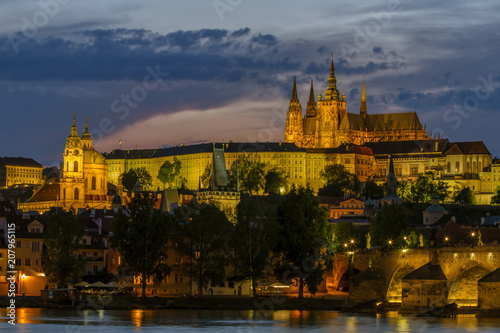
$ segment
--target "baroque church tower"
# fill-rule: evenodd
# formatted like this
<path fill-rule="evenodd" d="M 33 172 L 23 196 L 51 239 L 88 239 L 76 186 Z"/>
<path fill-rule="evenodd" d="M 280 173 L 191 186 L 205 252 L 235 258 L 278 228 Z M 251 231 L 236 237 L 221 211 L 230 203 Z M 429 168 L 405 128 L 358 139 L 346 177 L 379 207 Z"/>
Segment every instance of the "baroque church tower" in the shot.
<path fill-rule="evenodd" d="M 322 96 L 321 92 L 318 97 L 317 106 L 314 97 L 314 90 L 312 80 L 309 99 L 305 116 L 302 115 L 302 110 L 298 96 L 295 77 L 287 118 L 285 137 L 285 141 L 293 143 L 300 147 L 309 148 L 335 148 L 343 144 L 351 144 L 362 145 L 368 142 L 415 140 L 429 139 L 418 118 L 416 112 L 393 113 L 383 114 L 368 114 L 364 79 L 363 77 L 362 93 L 359 113 L 348 113 L 346 107 L 346 98 L 344 93 L 340 96 L 335 75 L 335 69 L 332 56 L 327 88 Z"/>
<path fill-rule="evenodd" d="M 107 166 L 104 158 L 101 154 L 94 150 L 93 141 L 86 121 L 85 129 L 80 138 L 77 132 L 76 122 L 73 118 L 73 124 L 71 128 L 71 132 L 66 142 L 65 150 L 63 154 L 62 173 L 60 184 L 60 199 L 63 208 L 83 208 L 92 207 L 99 208 L 103 201 L 106 201 L 107 187 Z"/>

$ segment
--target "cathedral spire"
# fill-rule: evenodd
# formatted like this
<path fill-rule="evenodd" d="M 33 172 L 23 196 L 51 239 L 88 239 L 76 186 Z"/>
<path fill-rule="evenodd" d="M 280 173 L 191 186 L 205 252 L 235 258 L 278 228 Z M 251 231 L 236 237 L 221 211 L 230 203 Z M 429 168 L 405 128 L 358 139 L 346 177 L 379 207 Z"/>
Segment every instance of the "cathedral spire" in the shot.
<path fill-rule="evenodd" d="M 293 87 L 292 96 L 290 101 L 297 102 L 299 101 L 298 98 L 296 83 L 296 79 L 294 75 L 294 80 Z"/>
<path fill-rule="evenodd" d="M 336 79 L 334 71 L 335 71 L 334 65 L 333 62 L 333 52 L 331 56 L 330 74 L 328 80 L 328 87 L 326 91 L 325 92 L 325 99 L 328 100 L 339 100 L 339 93 L 336 86 Z"/>
<path fill-rule="evenodd" d="M 310 91 L 309 102 L 315 102 L 314 90 L 313 85 L 313 80 L 311 80 L 311 86 Z"/>
<path fill-rule="evenodd" d="M 363 79 L 362 92 L 360 108 L 360 114 L 365 118 L 367 114 L 366 96 L 365 91 L 365 81 L 363 77 Z"/>
<path fill-rule="evenodd" d="M 307 104 L 306 116 L 309 117 L 314 117 L 316 114 L 316 109 L 317 111 L 314 93 L 313 82 L 313 80 L 311 80 L 311 86 L 309 100 Z"/>

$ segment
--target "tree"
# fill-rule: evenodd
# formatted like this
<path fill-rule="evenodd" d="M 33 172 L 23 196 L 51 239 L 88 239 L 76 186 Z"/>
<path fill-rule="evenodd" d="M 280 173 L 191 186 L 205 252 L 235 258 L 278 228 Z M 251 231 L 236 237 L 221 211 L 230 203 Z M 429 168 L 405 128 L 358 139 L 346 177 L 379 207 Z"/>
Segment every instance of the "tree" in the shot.
<path fill-rule="evenodd" d="M 326 185 L 321 195 L 342 195 L 346 192 L 353 193 L 359 192 L 360 188 L 360 183 L 356 175 L 349 172 L 343 165 L 339 164 L 329 164 L 320 174 L 320 178 Z"/>
<path fill-rule="evenodd" d="M 181 167 L 181 163 L 175 156 L 172 162 L 166 160 L 160 168 L 158 172 L 157 178 L 162 182 L 165 190 L 165 184 L 169 184 L 169 188 L 176 187 L 174 188 L 180 187 L 179 180 L 180 182 L 180 176 L 179 178 Z"/>
<path fill-rule="evenodd" d="M 152 186 L 152 178 L 151 176 L 145 167 L 140 167 L 142 168 L 131 169 L 121 175 L 122 177 L 122 184 L 127 191 L 131 192 L 134 186 L 137 182 L 145 188 Z"/>
<path fill-rule="evenodd" d="M 359 234 L 355 227 L 352 223 L 344 221 L 340 221 L 340 222 L 333 224 L 332 229 L 333 236 L 333 240 L 338 250 L 343 250 L 346 248 L 351 249 L 355 246 L 359 245 L 361 241 L 359 238 Z"/>
<path fill-rule="evenodd" d="M 239 158 L 237 167 L 240 186 L 242 191 L 248 192 L 252 196 L 253 192 L 259 193 L 257 192 L 264 187 L 265 164 L 260 162 L 255 159 L 257 158 L 252 158 L 246 155 L 243 155 Z"/>
<path fill-rule="evenodd" d="M 77 258 L 77 252 L 82 246 L 81 241 L 83 238 L 85 231 L 84 225 L 80 223 L 74 212 L 66 213 L 62 212 L 58 212 L 51 216 L 45 233 L 43 250 L 41 256 L 42 266 L 49 283 L 56 283 L 58 288 L 66 287 L 70 283 L 77 283 L 85 267 L 85 261 Z"/>
<path fill-rule="evenodd" d="M 385 187 L 381 185 L 377 185 L 377 183 L 372 179 L 368 179 L 365 183 L 363 188 L 360 194 L 366 198 L 381 198 L 384 196 L 385 192 Z"/>
<path fill-rule="evenodd" d="M 310 188 L 293 188 L 285 197 L 278 209 L 279 238 L 275 251 L 281 255 L 280 259 L 277 264 L 275 272 L 278 278 L 284 281 L 295 279 L 299 279 L 299 298 L 303 297 L 304 283 L 311 293 L 315 294 L 321 281 L 326 268 L 331 266 L 331 254 L 333 250 L 331 246 L 331 227 L 327 220 L 326 211 L 319 205 L 319 201 Z"/>
<path fill-rule="evenodd" d="M 458 193 L 457 193 L 454 199 L 455 204 L 456 203 L 463 204 L 473 204 L 475 201 L 474 197 L 471 190 L 470 191 L 470 187 L 465 187 Z"/>
<path fill-rule="evenodd" d="M 399 238 L 403 231 L 409 227 L 408 219 L 404 209 L 403 205 L 394 204 L 390 205 L 384 204 L 373 220 L 370 223 L 370 232 L 372 239 L 372 245 L 387 245 L 390 240 L 393 244 Z"/>
<path fill-rule="evenodd" d="M 437 195 L 443 202 L 449 195 L 449 186 L 443 181 L 433 180 L 433 173 L 428 173 L 424 174 L 419 174 L 418 178 L 414 181 L 402 181 L 397 184 L 397 195 L 406 201 L 420 203 L 431 203 L 433 197 Z"/>
<path fill-rule="evenodd" d="M 174 211 L 175 215 L 175 225 L 181 235 L 189 239 L 189 243 L 184 243 L 180 250 L 186 255 L 190 257 L 191 265 L 184 267 L 185 271 L 195 280 L 198 286 L 198 295 L 202 296 L 203 290 L 207 288 L 209 284 L 216 285 L 223 283 L 225 274 L 225 266 L 229 260 L 230 252 L 230 244 L 231 234 L 233 227 L 223 212 L 213 204 L 209 204 L 201 205 L 194 202 L 186 206 L 180 207 Z"/>
<path fill-rule="evenodd" d="M 271 193 L 276 194 L 282 194 L 287 186 L 287 180 L 288 176 L 283 172 L 277 169 L 273 169 L 268 172 L 265 176 L 265 186 L 264 188 L 266 193 L 271 194 Z"/>
<path fill-rule="evenodd" d="M 120 209 L 112 225 L 113 234 L 110 239 L 111 245 L 121 254 L 122 262 L 120 269 L 125 270 L 126 274 L 140 277 L 142 288 L 142 297 L 146 298 L 146 289 L 148 279 L 153 278 L 154 285 L 158 285 L 166 276 L 170 274 L 170 268 L 167 264 L 167 248 L 170 223 L 168 214 L 154 208 L 155 203 L 153 199 L 143 194 L 139 194 L 133 198 L 126 209 Z"/>
<path fill-rule="evenodd" d="M 494 194 L 491 199 L 491 204 L 500 204 L 500 187 L 497 187 L 494 193 Z"/>
<path fill-rule="evenodd" d="M 252 197 L 243 196 L 237 207 L 237 220 L 233 237 L 233 245 L 236 262 L 236 266 L 240 274 L 251 281 L 253 289 L 253 296 L 256 297 L 257 285 L 258 280 L 265 277 L 265 271 L 269 263 L 270 253 L 276 244 L 277 225 L 275 208 L 256 198 Z"/>

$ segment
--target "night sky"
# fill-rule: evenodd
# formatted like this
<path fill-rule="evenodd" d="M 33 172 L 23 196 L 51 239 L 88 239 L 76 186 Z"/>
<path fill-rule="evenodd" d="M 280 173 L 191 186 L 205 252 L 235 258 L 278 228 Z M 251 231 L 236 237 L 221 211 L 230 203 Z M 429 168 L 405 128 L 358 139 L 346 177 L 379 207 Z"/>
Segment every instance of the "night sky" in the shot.
<path fill-rule="evenodd" d="M 0 156 L 21 156 L 33 158 L 46 166 L 59 164 L 75 112 L 79 134 L 83 131 L 86 117 L 97 149 L 102 152 L 114 149 L 155 148 L 214 141 L 283 141 L 286 112 L 294 75 L 297 79 L 300 100 L 305 113 L 310 81 L 314 79 L 315 95 L 326 88 L 330 59 L 333 51 L 338 91 L 346 90 L 348 112 L 358 112 L 363 75 L 366 81 L 368 113 L 416 111 L 428 130 L 454 141 L 484 141 L 493 156 L 500 156 L 498 128 L 500 123 L 500 22 L 498 18 L 500 2 L 492 1 L 361 1 L 168 0 L 133 1 L 129 0 L 2 0 L 0 10 Z"/>

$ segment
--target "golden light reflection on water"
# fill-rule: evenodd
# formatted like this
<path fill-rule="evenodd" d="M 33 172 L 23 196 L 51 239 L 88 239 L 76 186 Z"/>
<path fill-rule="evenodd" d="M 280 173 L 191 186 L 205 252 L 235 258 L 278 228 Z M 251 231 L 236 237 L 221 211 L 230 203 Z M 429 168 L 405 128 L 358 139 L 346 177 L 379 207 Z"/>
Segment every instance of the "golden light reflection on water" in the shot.
<path fill-rule="evenodd" d="M 23 324 L 86 325 L 97 326 L 111 323 L 143 329 L 144 326 L 154 326 L 167 329 L 193 327 L 193 325 L 208 325 L 209 331 L 216 332 L 219 320 L 225 328 L 261 327 L 253 331 L 263 332 L 279 328 L 293 327 L 301 331 L 317 328 L 334 332 L 399 332 L 403 333 L 420 332 L 463 332 L 488 331 L 500 327 L 500 318 L 477 318 L 473 316 L 460 316 L 456 318 L 430 318 L 402 317 L 395 313 L 374 316 L 346 314 L 330 311 L 291 311 L 285 310 L 269 312 L 264 317 L 260 311 L 175 310 L 120 310 L 116 311 L 104 310 L 86 310 L 82 311 L 32 308 L 18 308 L 16 312 L 16 323 Z M 6 318 L 6 309 L 0 309 L 0 315 Z"/>
<path fill-rule="evenodd" d="M 142 322 L 144 317 L 144 312 L 146 311 L 139 309 L 135 309 L 137 310 L 131 310 L 131 317 L 132 325 L 136 327 L 140 327 L 142 326 Z"/>

